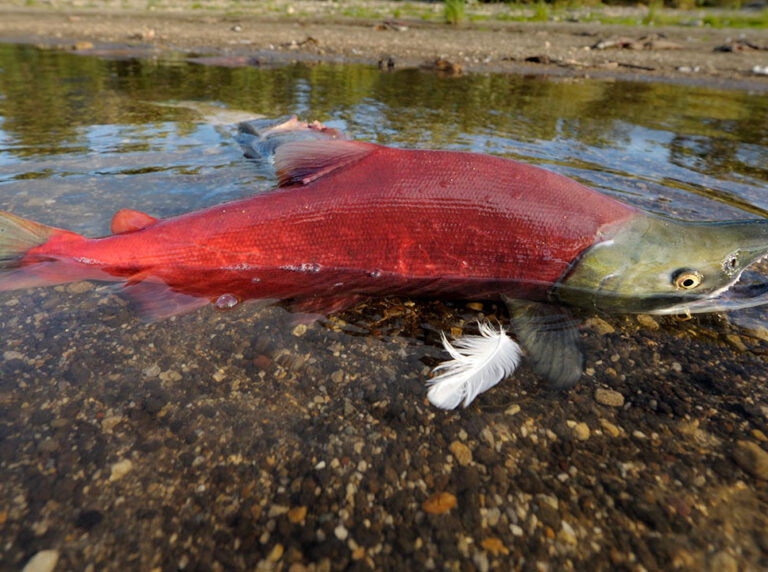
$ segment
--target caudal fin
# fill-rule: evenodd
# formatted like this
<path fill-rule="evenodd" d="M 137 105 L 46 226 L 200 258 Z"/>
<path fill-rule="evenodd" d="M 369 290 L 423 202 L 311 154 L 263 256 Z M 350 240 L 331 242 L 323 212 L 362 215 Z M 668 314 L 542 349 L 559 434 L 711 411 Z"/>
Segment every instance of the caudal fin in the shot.
<path fill-rule="evenodd" d="M 7 212 L 0 211 L 0 271 L 18 267 L 21 260 L 29 250 L 44 243 L 59 230 L 42 224 L 19 217 Z"/>

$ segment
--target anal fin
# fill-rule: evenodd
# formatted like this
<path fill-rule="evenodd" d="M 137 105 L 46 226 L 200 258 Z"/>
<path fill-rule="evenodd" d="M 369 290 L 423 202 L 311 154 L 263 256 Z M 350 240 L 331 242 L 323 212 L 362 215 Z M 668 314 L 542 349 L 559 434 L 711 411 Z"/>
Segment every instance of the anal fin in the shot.
<path fill-rule="evenodd" d="M 583 373 L 583 357 L 577 343 L 579 336 L 576 322 L 560 307 L 547 304 L 514 299 L 506 296 L 501 296 L 510 311 L 510 323 L 535 372 L 546 379 L 550 385 L 556 388 L 567 388 L 577 384 Z"/>
<path fill-rule="evenodd" d="M 153 282 L 130 282 L 123 285 L 119 293 L 127 298 L 143 320 L 149 322 L 165 319 L 173 316 L 182 315 L 196 310 L 210 303 L 210 299 L 176 292 L 163 283 Z"/>

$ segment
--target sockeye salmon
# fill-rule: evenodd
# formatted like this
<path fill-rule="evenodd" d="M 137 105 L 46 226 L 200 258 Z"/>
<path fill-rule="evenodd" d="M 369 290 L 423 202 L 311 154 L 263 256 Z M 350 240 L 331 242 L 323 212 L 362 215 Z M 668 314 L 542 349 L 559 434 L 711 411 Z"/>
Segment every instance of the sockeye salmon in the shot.
<path fill-rule="evenodd" d="M 126 293 L 141 302 L 145 313 L 158 317 L 184 312 L 208 303 L 231 304 L 250 299 L 279 299 L 304 312 L 331 313 L 370 296 L 436 297 L 458 299 L 503 299 L 510 308 L 511 327 L 536 371 L 558 387 L 572 385 L 582 374 L 582 357 L 576 345 L 577 329 L 560 307 L 570 305 L 620 312 L 708 311 L 762 303 L 762 294 L 724 301 L 721 295 L 737 280 L 744 269 L 768 253 L 768 226 L 764 220 L 717 223 L 685 223 L 647 214 L 563 176 L 509 159 L 471 153 L 396 149 L 370 143 L 346 140 L 338 131 L 293 120 L 265 129 L 258 123 L 245 123 L 241 129 L 247 149 L 272 152 L 279 185 L 274 190 L 184 215 L 160 219 L 135 211 L 121 210 L 112 219 L 112 236 L 90 238 L 0 212 L 0 291 L 87 279 L 124 282 Z M 430 400 L 444 408 L 464 404 L 511 372 L 519 357 L 518 345 L 503 333 L 483 328 L 483 336 L 446 346 L 454 359 L 430 390 Z"/>

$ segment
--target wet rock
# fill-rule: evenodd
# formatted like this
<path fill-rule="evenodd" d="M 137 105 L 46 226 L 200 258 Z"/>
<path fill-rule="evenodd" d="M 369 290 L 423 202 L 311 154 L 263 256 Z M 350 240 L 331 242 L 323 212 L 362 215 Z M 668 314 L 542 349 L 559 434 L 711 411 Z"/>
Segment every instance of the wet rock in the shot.
<path fill-rule="evenodd" d="M 611 407 L 622 407 L 624 404 L 624 396 L 620 393 L 611 389 L 598 388 L 595 392 L 595 400 L 600 404 Z"/>
<path fill-rule="evenodd" d="M 734 557 L 724 551 L 720 551 L 713 556 L 710 562 L 710 569 L 714 572 L 738 572 L 739 568 L 738 564 Z"/>
<path fill-rule="evenodd" d="M 646 314 L 640 314 L 636 316 L 637 321 L 644 327 L 652 331 L 656 331 L 660 329 L 658 322 L 651 316 Z"/>
<path fill-rule="evenodd" d="M 604 419 L 600 419 L 600 424 L 604 431 L 614 438 L 618 437 L 621 433 L 620 429 L 615 425 L 608 421 Z"/>
<path fill-rule="evenodd" d="M 66 288 L 66 291 L 71 294 L 82 294 L 89 291 L 93 289 L 93 284 L 86 281 L 82 281 L 69 284 Z"/>
<path fill-rule="evenodd" d="M 132 470 L 133 466 L 131 459 L 126 459 L 112 464 L 111 469 L 109 481 L 113 482 L 122 478 Z"/>
<path fill-rule="evenodd" d="M 459 464 L 463 466 L 469 465 L 472 461 L 472 452 L 467 445 L 464 444 L 459 441 L 453 441 L 449 447 L 449 449 L 456 459 Z"/>
<path fill-rule="evenodd" d="M 338 525 L 334 530 L 334 534 L 339 540 L 344 541 L 348 538 L 349 534 L 347 528 L 342 525 Z"/>
<path fill-rule="evenodd" d="M 595 316 L 586 320 L 584 325 L 589 329 L 593 330 L 600 335 L 606 335 L 611 334 L 615 332 L 615 328 L 607 322 L 599 317 Z"/>
<path fill-rule="evenodd" d="M 496 537 L 491 537 L 484 539 L 481 543 L 482 548 L 490 553 L 495 556 L 508 555 L 509 551 L 502 541 Z"/>
<path fill-rule="evenodd" d="M 288 511 L 288 517 L 290 522 L 294 524 L 298 524 L 303 522 L 306 516 L 307 512 L 307 506 L 301 506 L 293 508 Z"/>
<path fill-rule="evenodd" d="M 448 512 L 453 508 L 457 506 L 457 499 L 455 495 L 447 492 L 440 492 L 432 495 L 422 503 L 422 509 L 426 512 L 432 514 L 443 514 Z"/>
<path fill-rule="evenodd" d="M 77 41 L 72 47 L 73 50 L 78 51 L 90 50 L 94 49 L 94 44 L 89 41 Z"/>
<path fill-rule="evenodd" d="M 423 63 L 419 68 L 425 71 L 432 71 L 442 75 L 458 77 L 463 74 L 463 69 L 461 65 L 439 57 L 438 59 L 428 62 Z"/>
<path fill-rule="evenodd" d="M 585 441 L 589 439 L 590 435 L 590 430 L 587 424 L 583 422 L 580 422 L 575 425 L 572 430 L 574 435 L 578 440 Z"/>
<path fill-rule="evenodd" d="M 743 470 L 760 479 L 768 480 L 768 453 L 755 443 L 747 441 L 738 441 L 732 454 L 735 461 Z"/>
<path fill-rule="evenodd" d="M 97 510 L 90 509 L 80 512 L 75 520 L 75 526 L 85 530 L 91 530 L 102 521 L 104 517 L 102 513 Z"/>
<path fill-rule="evenodd" d="M 34 555 L 27 563 L 22 570 L 22 572 L 53 572 L 59 559 L 59 550 L 42 550 Z"/>

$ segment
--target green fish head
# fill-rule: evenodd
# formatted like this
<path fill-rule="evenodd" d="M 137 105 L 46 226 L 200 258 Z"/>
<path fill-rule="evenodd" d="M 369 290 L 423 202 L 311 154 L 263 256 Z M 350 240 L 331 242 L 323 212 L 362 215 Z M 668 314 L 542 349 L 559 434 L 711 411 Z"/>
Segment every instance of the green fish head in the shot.
<path fill-rule="evenodd" d="M 615 312 L 668 314 L 673 313 L 722 311 L 768 303 L 768 281 L 744 291 L 731 290 L 746 268 L 768 255 L 768 220 L 691 223 L 640 214 L 617 229 L 609 229 L 599 241 L 584 252 L 553 289 L 552 296 L 565 303 Z"/>

